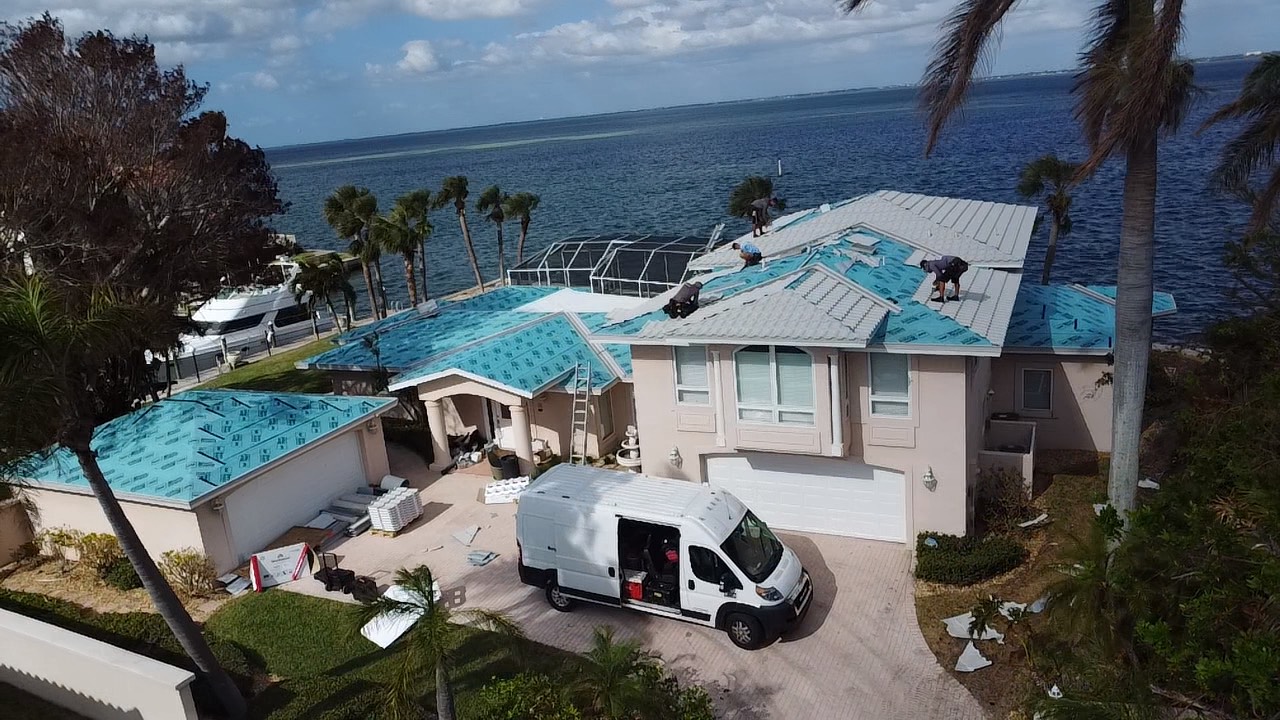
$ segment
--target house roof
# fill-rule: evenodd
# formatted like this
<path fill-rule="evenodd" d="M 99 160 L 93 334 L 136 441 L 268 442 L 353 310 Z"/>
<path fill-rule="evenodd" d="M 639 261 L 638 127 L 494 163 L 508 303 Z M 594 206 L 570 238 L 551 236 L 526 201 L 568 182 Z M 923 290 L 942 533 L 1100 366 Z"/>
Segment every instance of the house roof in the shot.
<path fill-rule="evenodd" d="M 1035 207 L 931 196 L 883 190 L 839 203 L 789 215 L 774 221 L 772 230 L 761 238 L 750 239 L 746 234 L 740 240 L 754 242 L 766 257 L 783 255 L 832 240 L 852 229 L 865 229 L 907 245 L 922 253 L 920 257 L 950 255 L 962 257 L 972 265 L 1016 269 L 1022 267 L 1037 211 Z M 736 250 L 725 246 L 689 262 L 689 270 L 708 270 L 732 266 L 739 262 Z"/>
<path fill-rule="evenodd" d="M 417 385 L 448 375 L 468 378 L 529 398 L 550 388 L 565 387 L 577 363 L 585 363 L 591 368 L 593 392 L 600 393 L 619 380 L 629 379 L 631 371 L 630 345 L 595 343 L 587 337 L 606 322 L 608 311 L 624 310 L 643 300 L 631 297 L 619 297 L 557 288 L 512 286 L 500 288 L 463 300 L 438 303 L 382 320 L 372 331 L 369 325 L 342 336 L 338 347 L 299 363 L 300 367 L 325 370 L 374 371 L 379 366 L 394 374 L 389 387 L 394 390 Z M 367 339 L 377 335 L 377 356 Z"/>
<path fill-rule="evenodd" d="M 302 449 L 390 409 L 397 401 L 393 398 L 269 393 L 234 390 L 193 390 L 155 403 L 97 427 L 92 444 L 109 485 L 120 498 L 187 508 L 194 507 L 233 484 Z M 61 448 L 35 459 L 22 472 L 34 486 L 85 493 L 91 492 L 73 454 Z"/>
<path fill-rule="evenodd" d="M 1115 336 L 1115 286 L 1047 285 L 1028 284 L 1022 287 L 1018 295 L 1005 344 L 1007 350 L 1013 352 L 1048 352 L 1066 354 L 1107 354 L 1113 351 Z M 1153 316 L 1169 315 L 1177 310 L 1175 300 L 1169 293 L 1155 292 L 1153 300 Z"/>

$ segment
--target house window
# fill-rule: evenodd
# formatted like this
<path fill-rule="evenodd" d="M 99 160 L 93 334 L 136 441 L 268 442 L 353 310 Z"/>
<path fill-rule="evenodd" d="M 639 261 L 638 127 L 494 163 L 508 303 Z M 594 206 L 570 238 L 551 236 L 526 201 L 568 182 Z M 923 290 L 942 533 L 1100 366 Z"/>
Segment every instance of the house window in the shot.
<path fill-rule="evenodd" d="M 870 411 L 873 416 L 902 418 L 910 417 L 910 393 L 909 356 L 897 354 L 873 353 L 869 355 L 870 375 Z"/>
<path fill-rule="evenodd" d="M 815 425 L 814 385 L 812 359 L 806 352 L 797 348 L 765 346 L 751 346 L 735 352 L 735 368 L 739 419 L 747 422 L 792 425 Z"/>
<path fill-rule="evenodd" d="M 689 405 L 710 405 L 710 400 L 707 357 L 705 347 L 701 346 L 674 347 L 677 403 Z"/>
<path fill-rule="evenodd" d="M 597 399 L 599 429 L 599 438 L 609 438 L 614 433 L 614 423 L 611 397 L 610 392 L 602 393 Z"/>
<path fill-rule="evenodd" d="M 1023 368 L 1021 372 L 1022 389 L 1021 398 L 1021 410 L 1046 413 L 1052 411 L 1052 395 L 1053 373 L 1051 369 L 1033 368 Z"/>

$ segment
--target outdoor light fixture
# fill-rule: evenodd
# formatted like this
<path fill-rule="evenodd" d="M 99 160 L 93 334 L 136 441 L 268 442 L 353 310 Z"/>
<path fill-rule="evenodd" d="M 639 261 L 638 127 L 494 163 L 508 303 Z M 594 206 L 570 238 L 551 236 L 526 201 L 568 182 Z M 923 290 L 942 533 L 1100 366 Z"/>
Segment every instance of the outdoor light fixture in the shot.
<path fill-rule="evenodd" d="M 923 483 L 927 490 L 931 492 L 935 491 L 937 486 L 937 479 L 933 472 L 932 468 L 930 465 L 922 476 Z"/>
<path fill-rule="evenodd" d="M 378 424 L 376 419 L 371 419 L 366 422 L 366 430 L 372 433 L 377 432 Z"/>
<path fill-rule="evenodd" d="M 668 456 L 669 463 L 676 468 L 681 468 L 683 460 L 679 451 L 678 448 L 673 446 Z"/>

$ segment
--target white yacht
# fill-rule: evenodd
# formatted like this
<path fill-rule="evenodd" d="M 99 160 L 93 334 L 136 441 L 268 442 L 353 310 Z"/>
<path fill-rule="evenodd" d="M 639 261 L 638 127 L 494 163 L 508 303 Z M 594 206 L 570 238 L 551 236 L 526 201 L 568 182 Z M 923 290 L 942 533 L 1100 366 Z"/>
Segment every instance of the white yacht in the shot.
<path fill-rule="evenodd" d="M 200 305 L 191 315 L 191 320 L 199 330 L 199 334 L 182 335 L 179 357 L 212 355 L 226 351 L 261 350 L 265 344 L 268 330 L 273 330 L 275 344 L 281 345 L 313 333 L 306 308 L 296 303 L 292 286 L 300 268 L 296 262 L 283 257 L 269 264 L 256 283 L 246 286 L 225 288 L 214 297 Z M 334 320 L 323 306 L 317 310 L 317 323 L 321 331 L 333 328 Z"/>

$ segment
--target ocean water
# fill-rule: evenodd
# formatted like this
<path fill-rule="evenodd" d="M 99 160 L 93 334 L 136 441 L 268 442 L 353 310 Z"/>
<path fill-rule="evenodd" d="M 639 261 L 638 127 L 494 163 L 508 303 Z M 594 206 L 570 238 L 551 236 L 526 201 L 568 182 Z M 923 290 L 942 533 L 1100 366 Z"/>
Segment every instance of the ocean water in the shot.
<path fill-rule="evenodd" d="M 268 149 L 288 210 L 275 224 L 310 248 L 342 249 L 345 244 L 322 220 L 322 200 L 345 182 L 370 187 L 386 210 L 398 194 L 417 188 L 437 189 L 444 176 L 467 175 L 473 197 L 495 182 L 507 192 L 532 191 L 543 198 L 531 225 L 526 255 L 570 234 L 581 232 L 707 233 L 717 222 L 727 222 L 726 237 L 749 229 L 745 222 L 726 216 L 729 190 L 747 174 L 776 175 L 776 162 L 782 160 L 785 175 L 774 179 L 778 194 L 797 210 L 879 189 L 888 189 L 1019 203 L 1015 190 L 1019 169 L 1047 151 L 1078 160 L 1084 153 L 1072 115 L 1071 77 L 1059 75 L 996 80 L 980 85 L 932 158 L 923 157 L 924 131 L 913 88 L 866 90 L 543 121 Z M 1252 61 L 1203 62 L 1196 68 L 1201 97 L 1184 130 L 1161 143 L 1158 202 L 1156 286 L 1176 294 L 1180 313 L 1157 322 L 1156 335 L 1164 341 L 1187 341 L 1230 309 L 1231 280 L 1221 264 L 1223 242 L 1239 236 L 1248 209 L 1207 189 L 1206 179 L 1232 127 L 1219 127 L 1198 136 L 1195 132 L 1204 117 L 1236 94 Z M 1087 283 L 1114 283 L 1121 213 L 1122 163 L 1113 160 L 1077 191 L 1073 209 L 1074 231 L 1060 241 L 1053 280 Z M 432 215 L 435 232 L 428 242 L 429 292 L 435 297 L 473 284 L 455 214 L 448 208 Z M 472 212 L 468 218 L 486 280 L 497 276 L 495 228 Z M 408 296 L 399 257 L 382 260 L 388 295 L 403 302 Z M 1034 238 L 1027 260 L 1028 275 L 1038 280 L 1048 227 Z M 506 224 L 508 267 L 514 262 L 518 223 Z M 359 275 L 353 277 L 363 309 L 365 292 Z"/>

